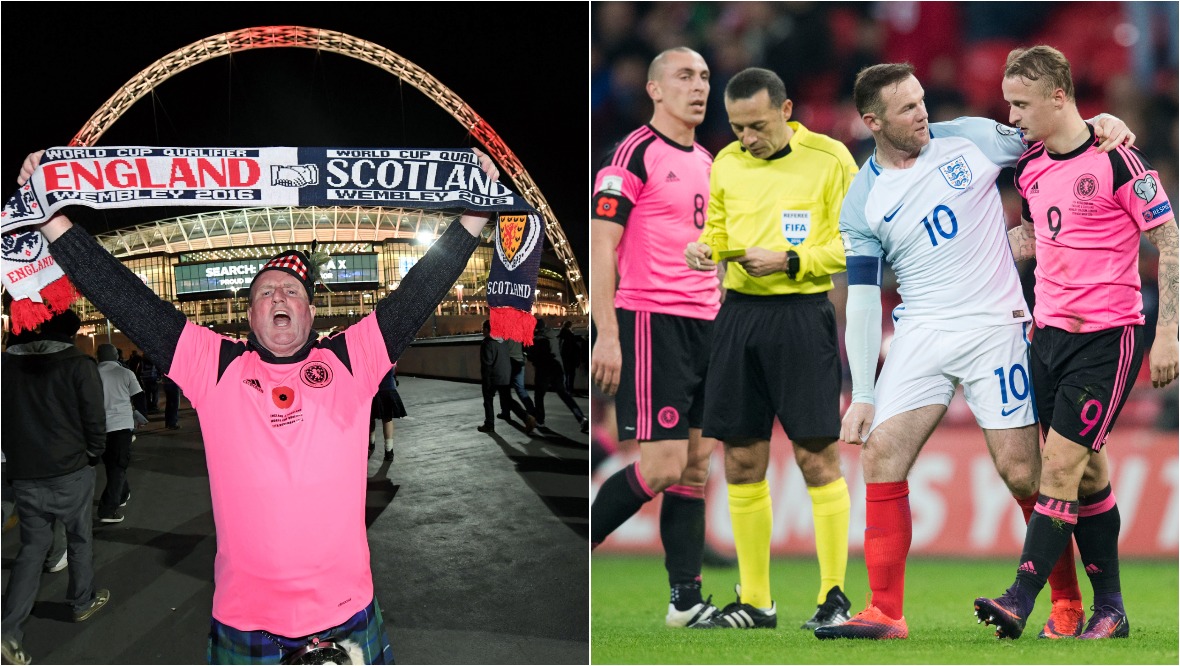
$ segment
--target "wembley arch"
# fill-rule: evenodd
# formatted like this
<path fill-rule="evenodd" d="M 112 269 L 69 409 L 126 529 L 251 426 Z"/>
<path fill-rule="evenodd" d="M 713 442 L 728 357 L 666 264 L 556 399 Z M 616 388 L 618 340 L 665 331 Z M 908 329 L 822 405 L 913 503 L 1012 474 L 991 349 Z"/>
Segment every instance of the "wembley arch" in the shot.
<path fill-rule="evenodd" d="M 73 146 L 92 146 L 124 112 L 158 85 L 177 73 L 223 55 L 260 48 L 301 48 L 325 51 L 357 59 L 377 67 L 412 85 L 459 122 L 501 167 L 511 180 L 516 191 L 541 213 L 545 220 L 546 235 L 565 268 L 566 276 L 583 315 L 589 311 L 589 303 L 584 280 L 571 247 L 550 206 L 536 184 L 512 151 L 484 119 L 456 94 L 421 67 L 380 45 L 336 31 L 298 26 L 267 26 L 250 28 L 218 34 L 194 42 L 162 57 L 141 71 L 115 92 L 90 118 L 69 143 Z"/>

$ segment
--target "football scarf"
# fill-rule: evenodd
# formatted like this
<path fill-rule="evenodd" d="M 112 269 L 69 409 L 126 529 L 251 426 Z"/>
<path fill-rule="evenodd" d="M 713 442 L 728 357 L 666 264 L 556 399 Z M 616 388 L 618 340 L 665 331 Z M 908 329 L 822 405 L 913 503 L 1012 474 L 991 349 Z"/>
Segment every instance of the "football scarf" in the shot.
<path fill-rule="evenodd" d="M 158 206 L 245 207 L 280 206 L 378 206 L 467 210 L 502 213 L 494 231 L 495 249 L 488 285 L 488 297 L 493 335 L 531 343 L 536 281 L 543 244 L 543 220 L 525 200 L 482 172 L 477 155 L 468 149 L 334 148 L 279 147 L 257 148 L 101 147 L 60 147 L 46 150 L 36 171 L 0 210 L 3 258 L 3 284 L 13 297 L 12 326 L 15 332 L 35 327 L 72 303 L 78 295 L 50 254 L 48 244 L 40 232 L 29 227 L 43 223 L 66 206 L 79 205 L 100 209 Z"/>

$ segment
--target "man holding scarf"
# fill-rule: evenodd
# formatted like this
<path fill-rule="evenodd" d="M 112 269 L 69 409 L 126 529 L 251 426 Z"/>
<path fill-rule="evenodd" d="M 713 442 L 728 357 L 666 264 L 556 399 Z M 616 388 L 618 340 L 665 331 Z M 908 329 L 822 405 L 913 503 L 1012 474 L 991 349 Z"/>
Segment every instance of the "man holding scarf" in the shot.
<path fill-rule="evenodd" d="M 250 284 L 249 341 L 231 340 L 190 322 L 62 214 L 41 226 L 54 258 L 74 284 L 178 384 L 200 414 L 218 539 L 212 624 L 207 655 L 211 663 L 277 663 L 306 658 L 351 659 L 351 663 L 393 663 L 393 656 L 374 594 L 364 520 L 366 449 L 371 400 L 381 380 L 463 270 L 491 213 L 469 210 L 446 230 L 395 290 L 358 323 L 321 341 L 313 329 L 315 268 L 305 254 L 292 250 L 274 257 Z M 492 160 L 477 150 L 481 169 L 494 181 L 500 175 Z M 21 171 L 22 184 L 33 174 L 42 154 L 28 157 Z"/>

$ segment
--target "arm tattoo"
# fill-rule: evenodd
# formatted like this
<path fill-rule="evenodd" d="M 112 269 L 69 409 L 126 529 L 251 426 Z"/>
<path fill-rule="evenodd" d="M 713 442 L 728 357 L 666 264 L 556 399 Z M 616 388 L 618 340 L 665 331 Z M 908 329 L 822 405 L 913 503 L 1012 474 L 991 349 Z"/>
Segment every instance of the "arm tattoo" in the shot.
<path fill-rule="evenodd" d="M 1178 259 L 1180 239 L 1176 222 L 1173 220 L 1146 232 L 1149 239 L 1159 251 L 1158 276 L 1159 306 L 1157 327 L 1177 326 L 1177 315 L 1178 287 L 1180 271 Z"/>
<path fill-rule="evenodd" d="M 1008 236 L 1010 247 L 1014 260 L 1018 262 L 1035 257 L 1035 234 L 1032 223 L 1022 220 L 1022 223 L 1014 227 L 1008 231 Z"/>

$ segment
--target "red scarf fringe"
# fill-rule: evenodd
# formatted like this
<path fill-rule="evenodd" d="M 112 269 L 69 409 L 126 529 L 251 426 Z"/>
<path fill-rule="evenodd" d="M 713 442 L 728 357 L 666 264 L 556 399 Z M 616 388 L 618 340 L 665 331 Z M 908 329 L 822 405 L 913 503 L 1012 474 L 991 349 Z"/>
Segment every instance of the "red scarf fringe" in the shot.
<path fill-rule="evenodd" d="M 17 333 L 27 330 L 33 330 L 56 314 L 68 309 L 79 297 L 79 293 L 67 277 L 63 276 L 41 289 L 40 295 L 44 302 L 39 303 L 26 298 L 14 300 L 10 307 L 12 332 Z"/>
<path fill-rule="evenodd" d="M 30 299 L 25 298 L 14 300 L 10 307 L 12 333 L 19 333 L 37 328 L 40 324 L 50 319 L 52 315 L 46 304 L 34 302 Z"/>
<path fill-rule="evenodd" d="M 509 307 L 495 307 L 490 309 L 490 320 L 491 336 L 498 338 L 516 340 L 526 347 L 533 345 L 533 337 L 536 324 L 536 320 L 531 313 Z"/>
<path fill-rule="evenodd" d="M 69 308 L 80 296 L 74 285 L 65 275 L 39 290 L 41 297 L 53 313 L 60 313 Z"/>

